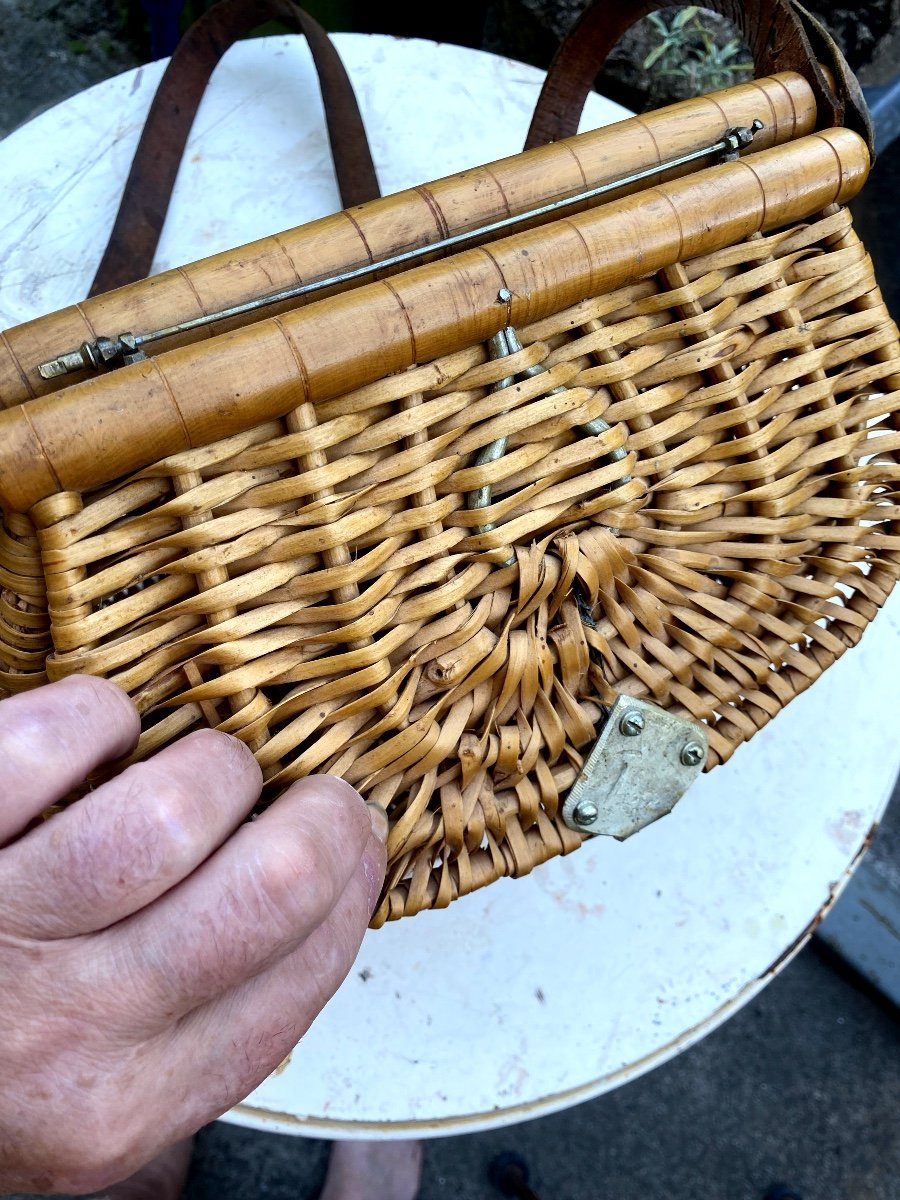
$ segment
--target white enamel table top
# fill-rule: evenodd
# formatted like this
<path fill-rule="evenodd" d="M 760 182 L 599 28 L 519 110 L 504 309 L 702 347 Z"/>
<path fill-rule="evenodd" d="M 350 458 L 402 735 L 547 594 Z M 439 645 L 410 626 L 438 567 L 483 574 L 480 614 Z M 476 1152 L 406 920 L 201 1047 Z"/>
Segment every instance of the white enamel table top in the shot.
<path fill-rule="evenodd" d="M 671 815 L 623 845 L 603 838 L 521 880 L 501 882 L 451 907 L 369 933 L 350 978 L 281 1071 L 269 1079 L 228 1118 L 251 1126 L 330 1137 L 439 1135 L 509 1123 L 567 1106 L 632 1079 L 702 1037 L 759 990 L 805 941 L 819 915 L 847 879 L 890 793 L 900 761 L 894 682 L 900 657 L 900 598 L 896 594 L 855 648 L 727 764 L 699 781 Z M 301 38 L 275 37 L 245 43 L 228 52 L 199 111 L 157 257 L 158 270 L 333 212 L 338 205 L 308 52 Z M 161 66 L 156 63 L 108 81 L 45 113 L 0 143 L 3 208 L 0 232 L 0 323 L 8 326 L 81 298 L 89 285 Z M 336 42 L 353 78 L 385 193 L 514 152 L 521 147 L 542 76 L 535 69 L 469 49 L 373 36 L 337 35 Z M 624 110 L 591 96 L 584 128 L 619 119 Z"/>

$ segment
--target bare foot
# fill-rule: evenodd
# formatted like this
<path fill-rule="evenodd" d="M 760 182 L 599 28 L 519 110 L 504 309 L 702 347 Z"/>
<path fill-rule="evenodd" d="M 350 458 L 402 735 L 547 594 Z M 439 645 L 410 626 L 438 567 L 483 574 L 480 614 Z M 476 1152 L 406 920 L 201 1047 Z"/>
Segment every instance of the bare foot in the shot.
<path fill-rule="evenodd" d="M 421 1141 L 340 1141 L 333 1142 L 325 1184 L 319 1200 L 415 1200 L 419 1190 L 422 1168 L 423 1146 Z"/>
<path fill-rule="evenodd" d="M 168 1148 L 131 1176 L 96 1195 L 92 1200 L 178 1200 L 182 1193 L 187 1176 L 193 1151 L 194 1138 L 187 1138 Z"/>

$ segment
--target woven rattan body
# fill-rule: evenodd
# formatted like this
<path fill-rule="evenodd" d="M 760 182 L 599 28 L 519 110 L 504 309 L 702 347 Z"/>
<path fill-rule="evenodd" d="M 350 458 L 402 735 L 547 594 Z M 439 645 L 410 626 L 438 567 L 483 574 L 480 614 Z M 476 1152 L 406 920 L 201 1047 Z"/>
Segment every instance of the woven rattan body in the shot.
<path fill-rule="evenodd" d="M 845 208 L 831 208 L 818 218 L 679 264 L 518 329 L 524 349 L 510 359 L 491 361 L 482 342 L 317 404 L 302 400 L 286 416 L 157 462 L 128 479 L 88 492 L 62 491 L 7 519 L 2 544 L 2 683 L 12 690 L 81 670 L 105 675 L 129 691 L 145 715 L 138 758 L 204 722 L 238 734 L 254 749 L 273 795 L 291 780 L 316 770 L 340 774 L 390 810 L 389 876 L 375 923 L 446 903 L 503 875 L 518 875 L 582 842 L 558 812 L 609 704 L 624 691 L 709 724 L 710 767 L 723 761 L 859 638 L 900 573 L 900 525 L 897 506 L 900 391 L 897 337 Z M 473 466 L 478 450 L 505 435 L 507 452 L 494 462 Z M 490 507 L 468 509 L 467 496 L 489 482 Z M 588 438 L 578 428 L 599 416 L 612 428 Z"/>

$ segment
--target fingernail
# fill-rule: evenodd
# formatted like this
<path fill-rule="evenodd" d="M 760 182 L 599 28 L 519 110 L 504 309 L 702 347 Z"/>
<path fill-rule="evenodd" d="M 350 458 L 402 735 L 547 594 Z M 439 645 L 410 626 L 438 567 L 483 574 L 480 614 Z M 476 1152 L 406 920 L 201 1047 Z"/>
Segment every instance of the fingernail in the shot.
<path fill-rule="evenodd" d="M 374 912 L 380 899 L 385 877 L 384 862 L 383 855 L 370 849 L 364 853 L 362 861 L 367 893 L 369 916 Z M 372 854 L 377 854 L 377 860 Z"/>
<path fill-rule="evenodd" d="M 375 802 L 367 801 L 372 831 L 376 838 L 384 844 L 387 840 L 389 829 L 389 819 L 386 809 L 381 805 Z"/>

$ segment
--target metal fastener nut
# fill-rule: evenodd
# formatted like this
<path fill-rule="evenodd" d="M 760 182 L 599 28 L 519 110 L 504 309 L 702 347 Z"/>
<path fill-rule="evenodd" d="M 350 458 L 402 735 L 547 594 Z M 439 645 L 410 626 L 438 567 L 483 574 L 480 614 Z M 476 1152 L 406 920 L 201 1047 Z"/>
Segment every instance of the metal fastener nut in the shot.
<path fill-rule="evenodd" d="M 599 815 L 599 808 L 592 800 L 584 799 L 576 807 L 573 813 L 573 817 L 576 823 L 583 826 L 587 826 L 593 823 Z"/>
<path fill-rule="evenodd" d="M 705 751 L 700 743 L 692 741 L 687 743 L 683 748 L 680 756 L 682 764 L 686 766 L 696 766 L 704 760 L 705 756 Z"/>
<path fill-rule="evenodd" d="M 627 737 L 631 737 L 638 736 L 643 730 L 645 726 L 645 721 L 642 713 L 637 710 L 629 710 L 622 717 L 619 724 L 619 729 L 622 734 Z"/>

